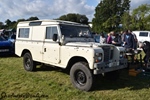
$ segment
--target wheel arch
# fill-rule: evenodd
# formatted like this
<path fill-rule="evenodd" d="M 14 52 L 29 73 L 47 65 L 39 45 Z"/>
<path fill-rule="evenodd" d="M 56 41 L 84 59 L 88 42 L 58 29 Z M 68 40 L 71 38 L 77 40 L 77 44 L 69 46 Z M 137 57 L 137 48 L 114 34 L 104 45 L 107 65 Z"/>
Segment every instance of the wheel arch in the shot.
<path fill-rule="evenodd" d="M 74 57 L 72 57 L 69 61 L 66 68 L 69 70 L 70 70 L 73 65 L 78 62 L 84 62 L 88 63 L 87 59 L 83 58 L 85 57 L 76 56 Z M 88 67 L 89 69 L 89 66 Z"/>
<path fill-rule="evenodd" d="M 22 51 L 21 58 L 25 53 L 29 52 L 31 55 L 31 52 L 27 49 L 25 49 Z"/>

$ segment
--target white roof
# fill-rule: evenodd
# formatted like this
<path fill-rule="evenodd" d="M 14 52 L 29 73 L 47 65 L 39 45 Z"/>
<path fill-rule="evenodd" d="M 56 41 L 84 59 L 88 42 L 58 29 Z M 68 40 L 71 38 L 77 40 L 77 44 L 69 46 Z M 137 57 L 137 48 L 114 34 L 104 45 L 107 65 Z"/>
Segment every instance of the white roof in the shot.
<path fill-rule="evenodd" d="M 43 25 L 56 24 L 68 24 L 73 25 L 77 25 L 81 26 L 79 25 L 86 26 L 88 25 L 83 25 L 83 24 L 69 21 L 57 20 L 53 20 L 45 19 L 43 20 L 39 20 L 27 21 L 23 21 L 18 23 L 18 26 L 29 26 L 30 23 L 37 23 L 35 22 L 39 23 L 37 22 L 42 23 L 39 25 Z M 33 24 L 33 26 L 34 26 L 34 25 Z"/>
<path fill-rule="evenodd" d="M 137 32 L 150 32 L 150 31 L 132 31 L 132 33 Z"/>

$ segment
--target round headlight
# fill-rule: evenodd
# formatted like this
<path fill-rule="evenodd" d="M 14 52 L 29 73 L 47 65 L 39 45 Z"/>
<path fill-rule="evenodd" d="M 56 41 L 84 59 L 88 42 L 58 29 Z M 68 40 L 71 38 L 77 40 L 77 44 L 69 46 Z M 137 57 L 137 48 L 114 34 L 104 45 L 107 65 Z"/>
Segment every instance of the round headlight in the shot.
<path fill-rule="evenodd" d="M 100 53 L 95 53 L 95 62 L 97 63 L 101 61 L 102 61 L 102 54 Z"/>
<path fill-rule="evenodd" d="M 97 58 L 100 62 L 102 59 L 101 55 L 100 57 Z"/>
<path fill-rule="evenodd" d="M 101 54 L 99 53 L 95 53 L 95 56 L 99 56 Z"/>
<path fill-rule="evenodd" d="M 124 57 L 122 56 L 124 55 L 120 55 L 120 58 Z"/>
<path fill-rule="evenodd" d="M 123 58 L 123 53 L 121 52 L 120 54 L 120 58 Z"/>

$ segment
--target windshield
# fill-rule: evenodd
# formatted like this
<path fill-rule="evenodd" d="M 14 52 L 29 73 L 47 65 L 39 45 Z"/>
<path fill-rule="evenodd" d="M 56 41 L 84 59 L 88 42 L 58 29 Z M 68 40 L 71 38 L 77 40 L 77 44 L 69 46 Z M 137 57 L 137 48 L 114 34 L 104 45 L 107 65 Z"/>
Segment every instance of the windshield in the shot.
<path fill-rule="evenodd" d="M 6 39 L 2 36 L 0 34 L 0 41 L 6 41 Z"/>
<path fill-rule="evenodd" d="M 87 37 L 92 38 L 91 33 L 89 29 L 89 27 L 73 26 L 69 25 L 60 25 L 60 27 L 62 35 L 64 35 L 64 37 Z"/>

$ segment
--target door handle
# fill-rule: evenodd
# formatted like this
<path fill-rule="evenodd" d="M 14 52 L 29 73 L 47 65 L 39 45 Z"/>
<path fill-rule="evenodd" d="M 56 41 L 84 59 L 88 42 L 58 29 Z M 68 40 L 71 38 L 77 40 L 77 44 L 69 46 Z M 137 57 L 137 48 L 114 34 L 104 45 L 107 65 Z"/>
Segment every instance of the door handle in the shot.
<path fill-rule="evenodd" d="M 46 48 L 44 48 L 44 52 L 46 52 Z"/>

